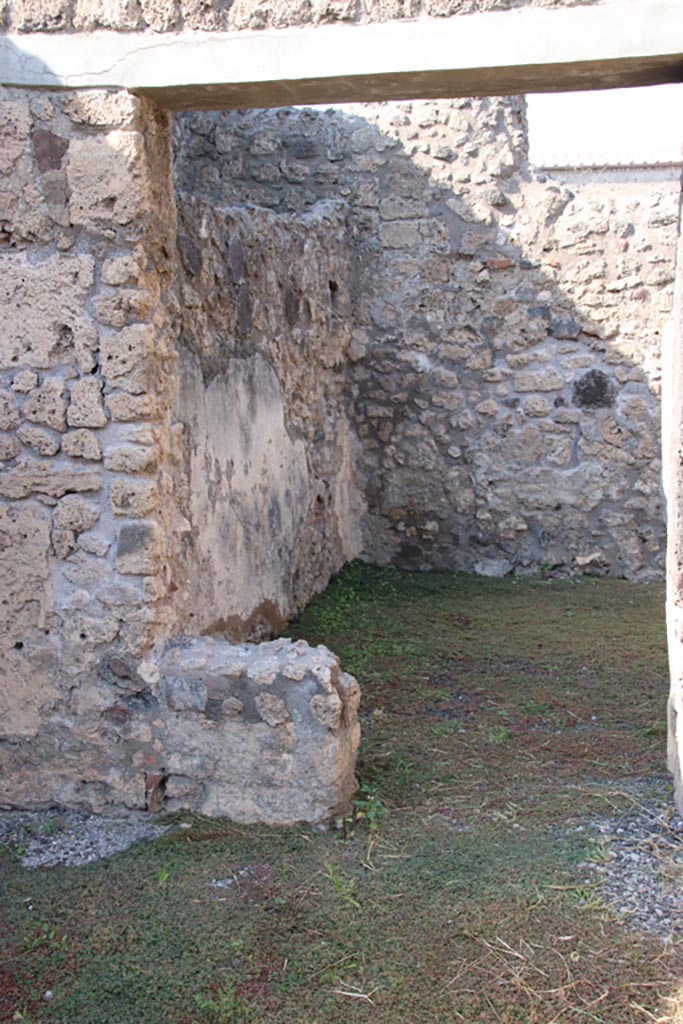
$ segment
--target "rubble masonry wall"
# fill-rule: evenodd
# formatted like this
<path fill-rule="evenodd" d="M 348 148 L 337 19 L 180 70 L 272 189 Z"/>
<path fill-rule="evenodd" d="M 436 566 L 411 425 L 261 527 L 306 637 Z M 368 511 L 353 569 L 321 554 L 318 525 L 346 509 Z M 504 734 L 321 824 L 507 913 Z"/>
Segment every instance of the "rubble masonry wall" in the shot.
<path fill-rule="evenodd" d="M 109 0 L 105 4 L 99 0 L 4 0 L 3 9 L 4 30 L 14 32 L 84 32 L 105 29 L 123 32 L 165 33 L 184 30 L 233 31 L 345 22 L 353 24 L 415 17 L 425 15 L 438 17 L 482 11 L 497 11 L 523 7 L 541 7 L 550 8 L 584 6 L 592 0 Z"/>
<path fill-rule="evenodd" d="M 177 115 L 175 122 L 177 188 L 214 204 L 245 205 L 288 215 L 333 197 L 347 201 L 353 247 L 349 408 L 360 441 L 359 474 L 368 509 L 363 521 L 363 554 L 368 560 L 415 568 L 455 568 L 495 574 L 552 568 L 568 572 L 609 572 L 636 580 L 660 579 L 664 571 L 665 536 L 659 435 L 662 331 L 671 314 L 679 184 L 675 171 L 550 174 L 529 167 L 524 102 L 514 98 L 378 104 L 332 110 L 283 110 Z"/>

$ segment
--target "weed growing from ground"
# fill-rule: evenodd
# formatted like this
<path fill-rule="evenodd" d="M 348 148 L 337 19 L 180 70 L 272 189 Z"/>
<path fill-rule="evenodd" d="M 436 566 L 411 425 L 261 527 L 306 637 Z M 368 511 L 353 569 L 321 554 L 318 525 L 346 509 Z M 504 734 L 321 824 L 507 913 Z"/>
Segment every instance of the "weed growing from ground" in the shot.
<path fill-rule="evenodd" d="M 355 880 L 347 875 L 342 869 L 330 862 L 326 862 L 324 866 L 325 868 L 325 876 L 332 886 L 340 903 L 344 906 L 359 910 L 361 905 L 355 896 L 356 886 Z"/>

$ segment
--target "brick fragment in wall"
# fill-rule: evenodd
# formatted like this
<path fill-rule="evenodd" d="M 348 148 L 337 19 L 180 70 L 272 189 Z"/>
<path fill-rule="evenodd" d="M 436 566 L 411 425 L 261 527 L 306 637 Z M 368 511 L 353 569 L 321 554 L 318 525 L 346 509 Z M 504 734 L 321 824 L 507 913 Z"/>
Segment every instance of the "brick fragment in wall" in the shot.
<path fill-rule="evenodd" d="M 69 147 L 69 140 L 59 136 L 50 131 L 42 129 L 33 130 L 32 138 L 35 157 L 38 169 L 43 174 L 49 171 L 56 171 L 62 168 L 65 156 Z"/>

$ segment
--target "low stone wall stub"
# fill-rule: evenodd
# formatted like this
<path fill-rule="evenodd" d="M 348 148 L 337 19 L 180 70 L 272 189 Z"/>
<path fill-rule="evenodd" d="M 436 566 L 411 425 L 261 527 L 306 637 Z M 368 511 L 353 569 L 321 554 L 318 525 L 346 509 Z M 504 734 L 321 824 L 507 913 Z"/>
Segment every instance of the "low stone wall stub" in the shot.
<path fill-rule="evenodd" d="M 356 789 L 354 770 L 360 734 L 357 712 L 361 692 L 355 679 L 342 671 L 337 658 L 325 647 L 312 648 L 304 641 L 275 640 L 267 643 L 234 645 L 213 639 L 187 637 L 172 643 L 161 659 L 160 742 L 168 753 L 163 770 L 157 769 L 148 787 L 150 810 L 155 801 L 169 811 L 185 809 L 247 823 L 280 825 L 328 823 L 348 809 Z"/>

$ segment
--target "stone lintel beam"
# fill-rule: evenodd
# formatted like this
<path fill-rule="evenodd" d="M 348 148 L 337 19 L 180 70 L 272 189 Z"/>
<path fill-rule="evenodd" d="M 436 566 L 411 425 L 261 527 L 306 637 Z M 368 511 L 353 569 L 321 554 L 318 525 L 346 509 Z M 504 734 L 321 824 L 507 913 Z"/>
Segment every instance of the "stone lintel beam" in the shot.
<path fill-rule="evenodd" d="M 168 109 L 217 109 L 393 99 L 430 98 L 622 87 L 683 81 L 683 23 L 680 0 L 612 0 L 594 5 L 557 9 L 535 8 L 370 24 L 290 28 L 271 31 L 222 33 L 188 32 L 161 35 L 120 33 L 6 35 L 0 38 L 0 83 L 29 88 L 122 88 L 149 97 Z"/>

